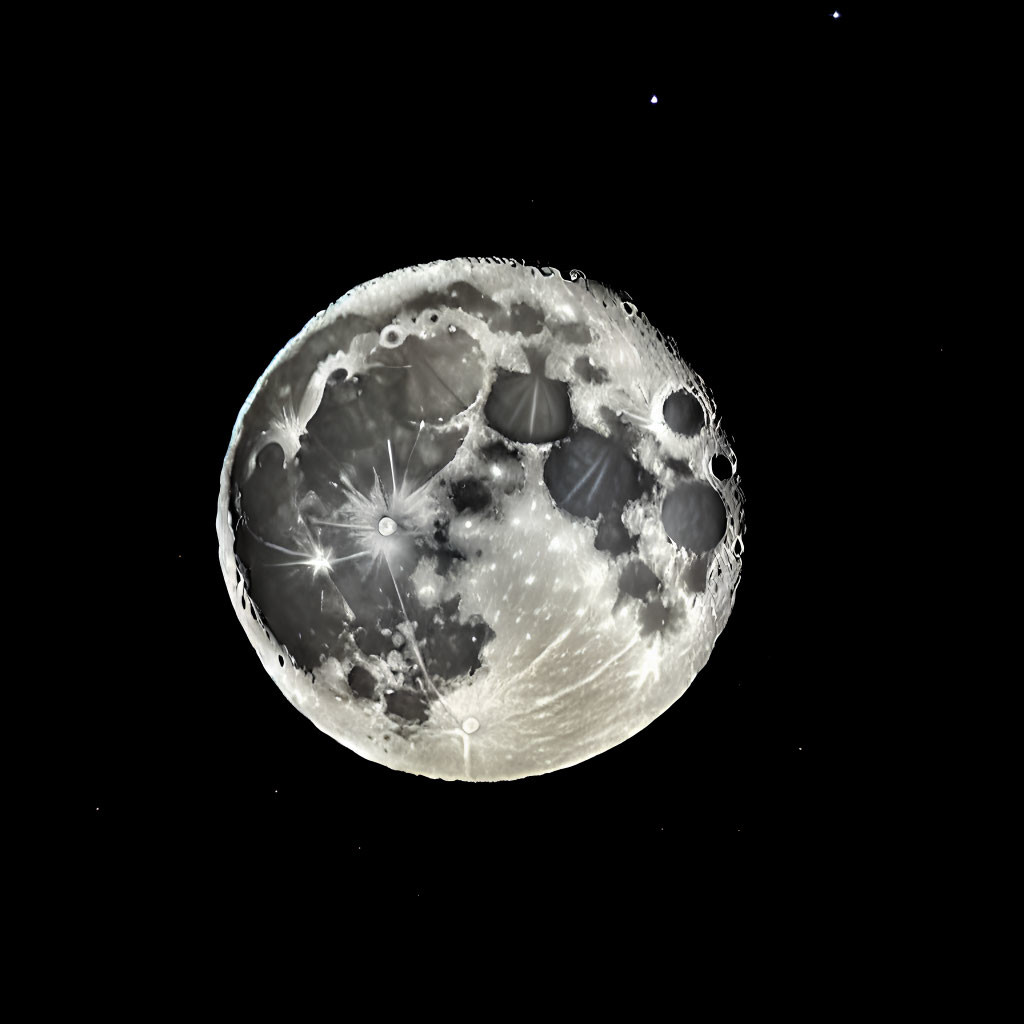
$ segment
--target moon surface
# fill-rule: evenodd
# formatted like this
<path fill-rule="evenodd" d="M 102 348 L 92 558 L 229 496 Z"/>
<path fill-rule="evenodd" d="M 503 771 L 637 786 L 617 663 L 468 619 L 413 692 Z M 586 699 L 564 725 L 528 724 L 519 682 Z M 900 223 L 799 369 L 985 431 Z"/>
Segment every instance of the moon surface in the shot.
<path fill-rule="evenodd" d="M 355 288 L 307 323 L 266 368 L 238 415 L 222 470 L 217 522 L 221 566 L 234 609 L 263 665 L 287 698 L 319 728 L 361 756 L 398 770 L 449 780 L 506 781 L 572 766 L 628 739 L 672 706 L 706 663 L 732 609 L 741 573 L 743 500 L 735 458 L 707 387 L 631 302 L 584 276 L 500 259 L 454 259 L 400 270 Z"/>

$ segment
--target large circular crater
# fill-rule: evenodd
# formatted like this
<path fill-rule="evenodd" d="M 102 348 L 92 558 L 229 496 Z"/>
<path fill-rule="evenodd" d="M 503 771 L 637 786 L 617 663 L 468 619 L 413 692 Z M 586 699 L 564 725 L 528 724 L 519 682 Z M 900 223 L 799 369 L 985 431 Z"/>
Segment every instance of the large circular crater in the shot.
<path fill-rule="evenodd" d="M 236 613 L 268 673 L 292 703 L 325 732 L 358 754 L 392 768 L 443 779 L 508 780 L 572 766 L 631 737 L 674 703 L 703 667 L 730 614 L 741 572 L 743 502 L 735 458 L 706 386 L 632 303 L 585 277 L 500 259 L 458 259 L 400 270 L 355 288 L 315 318 L 272 360 L 239 413 L 222 470 L 217 522 L 222 570 Z"/>

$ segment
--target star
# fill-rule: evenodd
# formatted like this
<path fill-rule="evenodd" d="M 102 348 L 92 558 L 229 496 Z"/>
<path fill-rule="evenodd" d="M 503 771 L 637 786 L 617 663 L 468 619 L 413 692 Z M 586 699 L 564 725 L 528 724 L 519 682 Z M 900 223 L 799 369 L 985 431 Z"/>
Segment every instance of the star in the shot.
<path fill-rule="evenodd" d="M 840 13 L 836 10 L 835 12 L 834 10 L 833 15 L 832 14 L 833 19 L 837 19 L 840 17 Z"/>
<path fill-rule="evenodd" d="M 656 95 L 652 95 L 650 102 L 652 104 L 656 104 L 658 103 L 658 99 Z"/>

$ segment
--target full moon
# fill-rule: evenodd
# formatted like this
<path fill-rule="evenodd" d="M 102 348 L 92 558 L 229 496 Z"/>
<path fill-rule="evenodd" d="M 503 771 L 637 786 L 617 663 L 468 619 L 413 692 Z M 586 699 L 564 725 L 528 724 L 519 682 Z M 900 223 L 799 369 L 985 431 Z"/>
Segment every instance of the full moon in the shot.
<path fill-rule="evenodd" d="M 403 269 L 358 286 L 314 318 L 284 347 L 259 379 L 237 417 L 221 475 L 217 523 L 221 567 L 234 609 L 263 665 L 285 696 L 321 730 L 363 757 L 401 771 L 448 780 L 507 781 L 573 766 L 632 737 L 679 699 L 708 659 L 730 616 L 741 574 L 743 503 L 736 460 L 707 386 L 628 299 L 572 270 L 569 275 L 504 259 L 466 258 Z"/>

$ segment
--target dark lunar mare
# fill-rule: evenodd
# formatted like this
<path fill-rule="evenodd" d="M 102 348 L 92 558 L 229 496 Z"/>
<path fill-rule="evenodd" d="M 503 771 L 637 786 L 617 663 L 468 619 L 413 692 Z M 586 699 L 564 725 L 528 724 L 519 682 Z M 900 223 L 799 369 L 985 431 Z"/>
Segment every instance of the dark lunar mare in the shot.
<path fill-rule="evenodd" d="M 484 408 L 484 414 L 488 423 L 508 439 L 522 443 L 546 443 L 565 437 L 570 431 L 573 420 L 568 387 L 565 382 L 548 378 L 544 373 L 546 358 L 540 350 L 526 349 L 529 373 L 500 370 L 493 384 Z"/>
<path fill-rule="evenodd" d="M 459 332 L 429 342 L 410 335 L 398 350 L 381 349 L 380 358 L 364 373 L 351 377 L 341 369 L 328 378 L 320 404 L 300 437 L 297 457 L 286 463 L 280 444 L 264 445 L 247 480 L 237 479 L 243 460 L 236 460 L 233 504 L 236 558 L 245 578 L 249 611 L 260 619 L 301 670 L 312 671 L 330 657 L 342 659 L 358 650 L 365 656 L 396 657 L 397 628 L 408 619 L 415 623 L 420 656 L 407 649 L 398 654 L 407 684 L 384 695 L 388 712 L 412 721 L 422 720 L 426 706 L 419 657 L 439 690 L 451 679 L 470 675 L 480 667 L 480 651 L 495 633 L 477 617 L 461 624 L 458 620 L 458 598 L 439 609 L 423 607 L 408 582 L 421 557 L 432 556 L 441 572 L 466 555 L 451 543 L 443 518 L 411 545 L 397 545 L 389 567 L 365 557 L 333 562 L 330 572 L 315 570 L 303 554 L 319 547 L 337 560 L 358 552 L 352 534 L 335 525 L 346 502 L 345 482 L 367 496 L 379 478 L 388 496 L 394 486 L 390 471 L 413 487 L 432 480 L 452 460 L 465 438 L 465 429 L 446 428 L 442 422 L 474 401 L 482 379 L 479 350 L 473 338 Z M 379 699 L 382 686 L 372 673 L 358 665 L 349 675 L 350 689 L 359 697 Z M 487 489 L 470 480 L 459 482 L 451 496 L 456 508 L 483 501 Z M 289 380 L 294 376 L 288 362 L 280 369 Z M 297 381 L 285 392 L 302 394 Z M 339 342 L 338 331 L 330 331 L 332 342 Z M 363 320 L 349 328 L 370 326 Z"/>
<path fill-rule="evenodd" d="M 623 438 L 604 436 L 582 426 L 569 438 L 552 449 L 545 463 L 544 472 L 545 484 L 557 505 L 576 517 L 599 520 L 595 548 L 617 555 L 636 547 L 636 539 L 630 536 L 621 519 L 624 505 L 650 492 L 655 480 L 635 459 Z"/>

